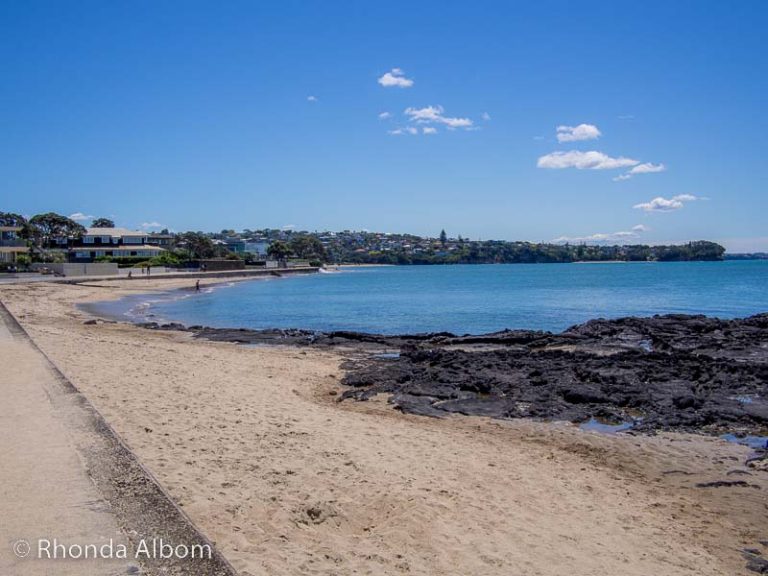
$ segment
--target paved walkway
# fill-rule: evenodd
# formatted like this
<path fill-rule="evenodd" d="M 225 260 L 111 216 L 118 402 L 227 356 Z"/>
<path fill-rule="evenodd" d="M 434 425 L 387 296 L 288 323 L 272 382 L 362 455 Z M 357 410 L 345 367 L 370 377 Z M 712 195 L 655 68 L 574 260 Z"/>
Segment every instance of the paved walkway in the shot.
<path fill-rule="evenodd" d="M 67 417 L 66 401 L 60 401 L 66 394 L 46 358 L 7 320 L 4 309 L 0 308 L 0 462 L 0 576 L 91 575 L 97 576 L 137 573 L 129 550 L 127 559 L 44 559 L 38 559 L 40 538 L 69 545 L 104 544 L 112 539 L 116 551 L 118 544 L 127 545 L 127 540 L 119 528 L 115 516 L 87 474 L 77 448 L 84 435 L 89 433 Z M 18 557 L 28 551 L 27 557 Z"/>

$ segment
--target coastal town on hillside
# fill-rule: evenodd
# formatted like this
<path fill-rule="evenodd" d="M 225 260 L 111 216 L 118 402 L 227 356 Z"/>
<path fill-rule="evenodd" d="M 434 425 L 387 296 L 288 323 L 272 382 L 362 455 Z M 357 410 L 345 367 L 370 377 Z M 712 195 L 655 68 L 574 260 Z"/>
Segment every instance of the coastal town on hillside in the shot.
<path fill-rule="evenodd" d="M 443 230 L 436 237 L 364 231 L 315 232 L 270 228 L 238 231 L 227 229 L 216 232 L 186 232 L 131 230 L 118 226 L 109 218 L 95 218 L 88 228 L 66 216 L 48 212 L 28 218 L 9 212 L 0 212 L 0 268 L 23 269 L 34 264 L 81 263 L 114 263 L 120 267 L 143 266 L 189 267 L 204 261 L 224 261 L 213 265 L 218 269 L 265 265 L 269 262 L 303 261 L 316 264 L 462 264 L 485 263 L 548 263 L 590 261 L 667 261 L 720 260 L 725 257 L 725 248 L 713 242 L 699 241 L 676 245 L 653 246 L 634 244 L 612 245 L 593 243 L 535 243 L 519 241 L 475 240 L 450 236 Z"/>

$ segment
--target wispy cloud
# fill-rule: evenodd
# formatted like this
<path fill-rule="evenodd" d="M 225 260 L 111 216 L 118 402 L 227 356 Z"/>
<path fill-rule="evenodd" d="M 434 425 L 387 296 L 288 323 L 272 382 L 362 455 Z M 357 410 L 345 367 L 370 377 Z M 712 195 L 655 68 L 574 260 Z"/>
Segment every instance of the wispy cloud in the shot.
<path fill-rule="evenodd" d="M 473 122 L 470 118 L 449 117 L 444 115 L 444 110 L 442 106 L 429 106 L 418 108 L 410 107 L 405 109 L 404 114 L 412 121 L 421 124 L 442 124 L 446 126 L 450 129 L 463 128 L 469 128 L 473 126 Z"/>
<path fill-rule="evenodd" d="M 594 125 L 584 123 L 577 126 L 569 126 L 561 125 L 556 128 L 558 142 L 571 142 L 576 141 L 591 140 L 599 138 L 601 134 L 600 130 Z"/>
<path fill-rule="evenodd" d="M 577 237 L 562 236 L 551 240 L 556 243 L 592 243 L 597 244 L 614 242 L 615 243 L 625 243 L 632 240 L 636 240 L 641 234 L 650 230 L 647 226 L 640 224 L 633 227 L 629 230 L 610 233 L 597 233 L 587 236 Z"/>
<path fill-rule="evenodd" d="M 77 213 L 70 214 L 69 217 L 72 220 L 79 222 L 91 220 L 95 219 L 93 215 L 88 215 L 81 212 L 75 212 Z"/>
<path fill-rule="evenodd" d="M 423 134 L 435 134 L 437 133 L 437 129 L 433 127 L 428 126 L 424 126 L 422 130 Z"/>
<path fill-rule="evenodd" d="M 377 80 L 380 85 L 384 87 L 391 87 L 408 88 L 414 85 L 414 81 L 406 77 L 402 69 L 398 68 L 394 68 L 383 75 Z"/>
<path fill-rule="evenodd" d="M 163 224 L 160 223 L 156 221 L 151 221 L 149 222 L 144 222 L 141 224 L 141 228 L 147 230 L 145 229 L 149 229 L 164 228 Z"/>
<path fill-rule="evenodd" d="M 389 118 L 392 116 L 391 112 L 386 111 L 379 114 L 378 113 L 378 118 L 382 120 L 384 120 Z"/>
<path fill-rule="evenodd" d="M 647 162 L 635 166 L 626 173 L 613 178 L 614 181 L 622 181 L 631 179 L 634 175 L 643 174 L 658 173 L 666 170 L 665 164 L 655 164 Z"/>
<path fill-rule="evenodd" d="M 628 173 L 633 175 L 638 174 L 655 173 L 662 172 L 666 170 L 665 164 L 654 164 L 649 162 L 647 163 L 639 164 L 631 169 Z"/>
<path fill-rule="evenodd" d="M 419 133 L 418 129 L 414 127 L 410 126 L 402 127 L 393 129 L 388 131 L 388 134 L 393 135 L 407 135 L 405 134 L 414 135 L 418 135 Z"/>
<path fill-rule="evenodd" d="M 678 210 L 683 208 L 686 202 L 690 202 L 701 199 L 695 195 L 687 194 L 681 194 L 671 198 L 657 197 L 647 202 L 634 205 L 633 208 L 642 210 L 648 212 L 668 212 Z"/>
<path fill-rule="evenodd" d="M 557 169 L 575 168 L 581 170 L 587 169 L 592 170 L 603 170 L 623 168 L 634 166 L 640 163 L 638 160 L 624 157 L 611 157 L 601 152 L 595 151 L 569 151 L 565 152 L 557 151 L 538 158 L 537 164 L 538 168 Z"/>
<path fill-rule="evenodd" d="M 488 112 L 484 112 L 481 114 L 481 118 L 486 122 L 491 120 L 491 116 Z"/>

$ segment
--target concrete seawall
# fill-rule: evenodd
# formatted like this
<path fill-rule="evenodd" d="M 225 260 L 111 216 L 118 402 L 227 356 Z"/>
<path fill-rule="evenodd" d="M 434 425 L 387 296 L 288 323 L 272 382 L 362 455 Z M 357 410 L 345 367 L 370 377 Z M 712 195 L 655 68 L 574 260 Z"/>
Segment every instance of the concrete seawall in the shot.
<path fill-rule="evenodd" d="M 0 446 L 5 470 L 0 479 L 7 496 L 0 507 L 4 520 L 0 533 L 8 542 L 21 536 L 33 541 L 40 537 L 58 538 L 69 542 L 102 544 L 111 537 L 117 544 L 131 548 L 126 559 L 102 559 L 78 562 L 37 559 L 16 551 L 16 558 L 5 548 L 0 553 L 0 573 L 24 576 L 51 574 L 74 575 L 85 574 L 104 575 L 142 573 L 150 575 L 235 576 L 236 571 L 172 498 L 152 473 L 148 470 L 90 402 L 37 345 L 6 307 L 0 301 L 0 350 L 15 358 L 9 380 L 2 382 L 6 398 Z M 211 551 L 202 558 L 138 557 L 141 570 L 133 560 L 142 543 L 159 541 L 203 548 Z M 52 532 L 41 534 L 42 528 Z"/>
<path fill-rule="evenodd" d="M 105 281 L 133 281 L 167 279 L 199 279 L 222 278 L 239 278 L 273 276 L 279 276 L 316 273 L 321 269 L 317 267 L 302 267 L 298 268 L 253 269 L 207 272 L 174 272 L 146 275 L 136 274 L 129 278 L 125 276 L 96 276 L 59 278 L 53 277 L 45 281 L 69 284 L 76 284 L 84 282 Z"/>

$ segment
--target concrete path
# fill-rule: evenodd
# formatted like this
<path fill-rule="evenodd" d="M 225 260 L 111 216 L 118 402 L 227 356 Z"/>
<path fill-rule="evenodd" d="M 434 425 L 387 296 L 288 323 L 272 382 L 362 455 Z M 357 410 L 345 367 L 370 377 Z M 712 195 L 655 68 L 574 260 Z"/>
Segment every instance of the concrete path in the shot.
<path fill-rule="evenodd" d="M 0 460 L 0 576 L 71 575 L 109 575 L 138 573 L 127 539 L 120 529 L 115 515 L 88 475 L 77 447 L 79 438 L 89 431 L 78 428 L 67 416 L 65 407 L 56 400 L 62 393 L 56 374 L 42 353 L 11 324 L 0 310 Z M 54 538 L 67 548 L 64 554 L 77 553 L 77 549 L 71 550 L 70 545 L 107 544 L 112 540 L 116 555 L 119 545 L 126 545 L 128 552 L 128 559 L 61 559 L 62 549 L 53 547 Z M 43 559 L 39 558 L 41 539 L 51 541 L 50 549 L 43 541 Z M 60 559 L 46 559 L 46 548 Z"/>

